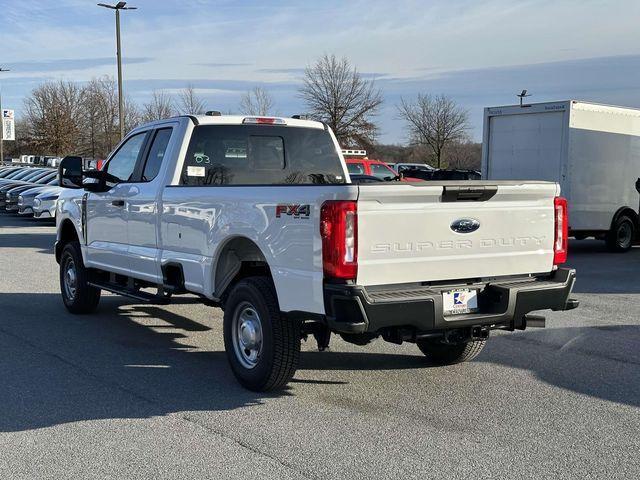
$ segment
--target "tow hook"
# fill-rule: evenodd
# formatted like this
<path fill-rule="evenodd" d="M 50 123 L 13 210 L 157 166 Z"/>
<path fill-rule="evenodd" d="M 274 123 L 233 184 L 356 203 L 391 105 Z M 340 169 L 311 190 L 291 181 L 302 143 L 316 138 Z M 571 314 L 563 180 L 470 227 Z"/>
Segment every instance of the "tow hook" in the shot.
<path fill-rule="evenodd" d="M 490 334 L 490 330 L 489 327 L 485 326 L 474 326 L 472 327 L 471 328 L 471 340 L 473 341 L 480 340 L 484 340 L 488 339 Z"/>
<path fill-rule="evenodd" d="M 546 324 L 546 317 L 539 315 L 527 314 L 524 316 L 525 324 L 525 328 L 544 328 Z"/>
<path fill-rule="evenodd" d="M 485 340 L 490 336 L 490 330 L 489 326 L 472 326 L 472 327 L 463 329 L 451 330 L 444 332 L 443 343 L 450 344 L 456 344 L 465 343 L 470 341 Z"/>
<path fill-rule="evenodd" d="M 565 310 L 572 310 L 579 307 L 579 300 L 575 299 L 568 299 L 565 308 Z"/>

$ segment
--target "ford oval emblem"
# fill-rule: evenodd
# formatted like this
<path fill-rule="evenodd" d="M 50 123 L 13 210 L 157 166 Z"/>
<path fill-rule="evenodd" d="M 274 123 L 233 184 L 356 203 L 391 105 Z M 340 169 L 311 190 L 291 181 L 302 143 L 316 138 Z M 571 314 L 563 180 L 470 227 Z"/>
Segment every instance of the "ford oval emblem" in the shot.
<path fill-rule="evenodd" d="M 478 220 L 469 218 L 463 218 L 454 221 L 450 227 L 454 232 L 459 233 L 471 233 L 479 229 L 480 223 Z"/>

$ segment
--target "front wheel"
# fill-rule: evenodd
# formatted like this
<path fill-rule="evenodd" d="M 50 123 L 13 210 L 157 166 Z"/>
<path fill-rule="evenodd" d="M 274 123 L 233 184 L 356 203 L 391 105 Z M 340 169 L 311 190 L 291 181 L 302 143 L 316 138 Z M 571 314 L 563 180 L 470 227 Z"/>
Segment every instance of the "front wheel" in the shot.
<path fill-rule="evenodd" d="M 81 314 L 90 313 L 96 309 L 100 300 L 101 290 L 88 284 L 88 272 L 83 262 L 79 242 L 70 242 L 64 246 L 60 259 L 60 285 L 62 297 L 66 308 L 72 313 L 77 314 Z"/>
<path fill-rule="evenodd" d="M 613 252 L 626 252 L 631 249 L 635 236 L 635 225 L 632 219 L 626 215 L 622 215 L 616 219 L 612 228 L 607 234 L 605 241 L 608 249 Z"/>
<path fill-rule="evenodd" d="M 486 344 L 486 340 L 478 340 L 457 344 L 449 344 L 443 343 L 436 339 L 419 339 L 416 343 L 423 354 L 433 363 L 437 365 L 449 365 L 472 360 L 480 353 Z"/>
<path fill-rule="evenodd" d="M 254 391 L 269 391 L 283 388 L 294 375 L 299 362 L 301 337 L 300 322 L 288 318 L 281 314 L 272 280 L 264 277 L 249 277 L 238 282 L 229 295 L 224 308 L 224 338 L 226 354 L 233 373 L 244 387 Z"/>

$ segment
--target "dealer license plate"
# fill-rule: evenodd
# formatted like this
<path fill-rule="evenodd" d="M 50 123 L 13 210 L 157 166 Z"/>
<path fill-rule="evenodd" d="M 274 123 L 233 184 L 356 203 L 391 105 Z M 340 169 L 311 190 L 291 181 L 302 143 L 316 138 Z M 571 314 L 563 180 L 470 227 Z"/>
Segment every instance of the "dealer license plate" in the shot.
<path fill-rule="evenodd" d="M 446 315 L 454 315 L 478 312 L 478 303 L 477 290 L 465 289 L 459 289 L 444 292 L 442 293 L 443 299 L 443 313 Z"/>

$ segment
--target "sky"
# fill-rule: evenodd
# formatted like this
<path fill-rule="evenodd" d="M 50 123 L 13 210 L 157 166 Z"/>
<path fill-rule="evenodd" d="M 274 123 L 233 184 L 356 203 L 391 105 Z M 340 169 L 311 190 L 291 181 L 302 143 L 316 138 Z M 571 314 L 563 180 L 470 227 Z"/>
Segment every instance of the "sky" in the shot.
<path fill-rule="evenodd" d="M 326 53 L 346 58 L 383 91 L 384 101 L 376 120 L 380 127 L 379 142 L 405 144 L 409 139 L 396 107 L 401 98 L 411 100 L 419 94 L 447 94 L 469 112 L 471 139 L 481 140 L 483 107 L 516 103 L 516 93 L 528 88 L 531 102 L 577 99 L 640 108 L 640 2 L 636 0 L 398 0 L 392 1 L 370 0 L 130 0 L 139 10 L 122 12 L 122 23 L 125 93 L 141 103 L 149 99 L 154 89 L 173 93 L 191 83 L 210 109 L 237 112 L 241 95 L 255 85 L 267 89 L 274 96 L 276 113 L 286 116 L 305 111 L 303 102 L 297 95 L 304 68 Z M 24 96 L 42 81 L 61 79 L 83 82 L 95 76 L 116 75 L 114 12 L 97 6 L 94 0 L 0 0 L 0 67 L 12 69 L 0 76 L 3 108 L 14 108 L 19 118 Z"/>

